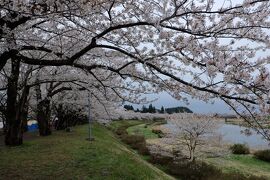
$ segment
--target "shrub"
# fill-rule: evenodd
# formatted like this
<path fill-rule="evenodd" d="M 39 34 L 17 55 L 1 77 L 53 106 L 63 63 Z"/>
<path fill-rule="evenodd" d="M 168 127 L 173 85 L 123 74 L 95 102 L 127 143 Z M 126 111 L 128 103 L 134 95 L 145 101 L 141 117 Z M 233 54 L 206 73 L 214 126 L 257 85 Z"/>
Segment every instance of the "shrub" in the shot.
<path fill-rule="evenodd" d="M 138 153 L 144 155 L 148 155 L 150 154 L 148 148 L 146 146 L 146 142 L 144 136 L 138 135 L 129 135 L 128 134 L 120 136 L 121 140 L 125 143 L 131 146 L 131 148 L 136 149 L 134 150 L 138 150 Z"/>
<path fill-rule="evenodd" d="M 270 150 L 258 150 L 260 151 L 256 151 L 254 154 L 254 156 L 258 159 L 265 161 L 270 162 Z"/>
<path fill-rule="evenodd" d="M 159 129 L 152 129 L 152 132 L 156 134 L 159 134 L 163 132 Z"/>
<path fill-rule="evenodd" d="M 173 149 L 172 155 L 173 153 L 174 160 L 179 161 L 186 160 L 189 158 L 185 155 L 184 155 L 182 151 L 178 149 Z"/>
<path fill-rule="evenodd" d="M 164 133 L 159 129 L 152 129 L 152 132 L 158 135 L 159 139 L 160 138 L 164 137 Z"/>
<path fill-rule="evenodd" d="M 128 134 L 126 130 L 126 127 L 124 126 L 120 126 L 122 127 L 117 128 L 115 132 L 116 134 L 120 136 L 123 135 L 127 135 Z"/>
<path fill-rule="evenodd" d="M 161 134 L 158 134 L 158 138 L 163 138 L 165 136 L 162 132 Z"/>
<path fill-rule="evenodd" d="M 131 145 L 139 143 L 145 142 L 144 136 L 138 135 L 125 135 L 127 136 L 123 136 L 122 139 L 123 142 L 129 145 Z"/>
<path fill-rule="evenodd" d="M 126 135 L 128 136 L 124 136 L 122 139 L 123 142 L 131 146 L 131 148 L 138 150 L 145 142 L 145 140 L 143 136 L 131 135 Z"/>
<path fill-rule="evenodd" d="M 151 154 L 150 161 L 150 162 L 154 164 L 167 165 L 173 162 L 173 157 L 169 156 L 165 156 L 160 154 Z"/>
<path fill-rule="evenodd" d="M 146 143 L 141 143 L 139 149 L 138 148 L 138 153 L 142 155 L 150 155 L 149 149 L 147 148 Z"/>
<path fill-rule="evenodd" d="M 153 117 L 153 121 L 156 122 L 162 122 L 166 123 L 166 122 L 165 118 L 161 117 Z"/>
<path fill-rule="evenodd" d="M 234 144 L 234 145 L 230 147 L 230 151 L 231 150 L 233 154 L 249 154 L 250 153 L 249 148 L 247 145 L 243 144 Z"/>
<path fill-rule="evenodd" d="M 215 180 L 219 179 L 226 180 L 266 180 L 266 178 L 252 175 L 250 176 L 246 176 L 242 174 L 234 172 L 228 173 L 224 173 L 218 168 L 212 165 L 208 164 L 204 162 L 198 161 L 191 162 L 186 160 L 186 161 L 181 160 L 181 161 L 170 163 L 168 169 L 170 174 L 171 174 L 185 180 Z"/>
<path fill-rule="evenodd" d="M 169 166 L 169 173 L 176 176 L 181 178 L 182 179 L 194 180 L 205 179 L 220 179 L 220 174 L 222 174 L 221 170 L 220 170 L 212 165 L 210 165 L 204 162 L 192 162 L 185 160 L 187 161 L 182 161 L 170 163 Z"/>

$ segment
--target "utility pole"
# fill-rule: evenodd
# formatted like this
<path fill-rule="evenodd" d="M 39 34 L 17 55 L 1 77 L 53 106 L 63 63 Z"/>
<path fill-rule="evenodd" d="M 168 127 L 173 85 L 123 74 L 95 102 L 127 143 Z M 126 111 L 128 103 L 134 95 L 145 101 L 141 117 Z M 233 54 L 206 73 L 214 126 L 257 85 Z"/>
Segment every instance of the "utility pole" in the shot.
<path fill-rule="evenodd" d="M 92 137 L 92 133 L 91 118 L 91 98 L 90 100 L 91 96 L 90 92 L 88 92 L 88 136 L 87 140 L 90 141 L 94 141 L 94 138 Z"/>

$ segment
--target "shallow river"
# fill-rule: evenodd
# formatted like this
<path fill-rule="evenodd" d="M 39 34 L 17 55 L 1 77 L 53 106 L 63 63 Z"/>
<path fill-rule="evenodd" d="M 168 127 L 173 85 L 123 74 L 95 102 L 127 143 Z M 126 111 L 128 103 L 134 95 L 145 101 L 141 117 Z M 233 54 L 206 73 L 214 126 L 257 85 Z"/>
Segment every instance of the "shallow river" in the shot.
<path fill-rule="evenodd" d="M 250 148 L 255 149 L 265 149 L 270 148 L 269 144 L 266 140 L 262 138 L 262 135 L 256 133 L 256 131 L 252 130 L 251 131 L 252 134 L 248 136 L 240 132 L 246 129 L 237 125 L 226 124 L 222 124 L 216 131 L 217 133 L 222 135 L 222 138 L 224 142 L 233 143 L 231 144 L 238 143 L 243 143 L 247 144 Z M 166 124 L 164 126 L 174 132 L 176 131 L 176 129 L 173 124 Z"/>
<path fill-rule="evenodd" d="M 225 124 L 224 124 L 219 128 L 218 128 L 217 132 L 223 135 L 223 140 L 226 141 L 233 143 L 244 143 L 248 145 L 250 147 L 256 149 L 261 149 L 270 148 L 269 144 L 266 140 L 262 138 L 262 135 L 258 134 L 257 133 L 255 130 L 251 130 L 252 135 L 247 136 L 244 134 L 240 132 L 245 130 L 245 128 L 243 127 L 241 127 L 237 125 Z"/>

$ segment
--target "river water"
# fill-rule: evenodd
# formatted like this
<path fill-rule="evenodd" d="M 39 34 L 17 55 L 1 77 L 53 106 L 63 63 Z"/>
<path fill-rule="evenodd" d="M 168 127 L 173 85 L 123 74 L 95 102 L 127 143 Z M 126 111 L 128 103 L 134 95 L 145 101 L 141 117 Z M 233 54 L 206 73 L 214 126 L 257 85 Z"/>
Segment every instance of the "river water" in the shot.
<path fill-rule="evenodd" d="M 270 148 L 269 143 L 268 141 L 262 138 L 262 135 L 258 134 L 256 131 L 251 129 L 251 135 L 248 136 L 240 132 L 243 131 L 247 128 L 236 125 L 227 124 L 223 124 L 222 126 L 217 129 L 217 132 L 222 135 L 223 135 L 223 140 L 228 142 L 231 143 L 242 143 L 247 144 L 250 148 L 257 149 L 265 149 Z"/>
<path fill-rule="evenodd" d="M 222 136 L 222 140 L 227 143 L 234 144 L 236 143 L 247 144 L 250 148 L 255 149 L 270 149 L 269 142 L 262 138 L 262 135 L 258 134 L 257 133 L 255 130 L 249 130 L 251 131 L 251 135 L 248 136 L 240 132 L 243 131 L 247 128 L 245 128 L 237 125 L 226 124 L 222 124 L 217 128 L 216 133 Z M 175 124 L 168 124 L 164 125 L 165 127 L 169 129 L 172 133 L 177 131 L 178 129 L 173 125 Z"/>

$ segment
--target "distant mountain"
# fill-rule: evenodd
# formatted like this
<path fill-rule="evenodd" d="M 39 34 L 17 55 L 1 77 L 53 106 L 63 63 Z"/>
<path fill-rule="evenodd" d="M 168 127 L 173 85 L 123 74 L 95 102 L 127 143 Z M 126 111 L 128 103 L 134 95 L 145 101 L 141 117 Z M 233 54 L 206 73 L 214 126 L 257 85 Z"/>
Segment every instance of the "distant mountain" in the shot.
<path fill-rule="evenodd" d="M 193 113 L 189 108 L 185 107 L 173 107 L 171 108 L 167 108 L 165 109 L 166 113 L 170 114 L 177 113 Z"/>

